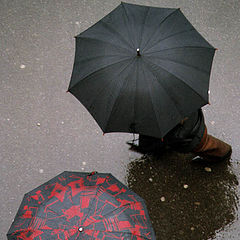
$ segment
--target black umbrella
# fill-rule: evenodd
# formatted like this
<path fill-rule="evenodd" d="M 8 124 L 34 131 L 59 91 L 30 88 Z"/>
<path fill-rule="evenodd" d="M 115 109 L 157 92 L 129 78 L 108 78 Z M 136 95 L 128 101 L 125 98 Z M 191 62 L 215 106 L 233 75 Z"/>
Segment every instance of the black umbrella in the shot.
<path fill-rule="evenodd" d="M 68 91 L 72 93 L 89 111 L 104 132 L 125 132 L 138 133 L 158 137 L 162 137 L 185 117 L 208 103 L 208 94 L 210 73 L 215 50 L 194 28 L 179 9 L 169 8 L 160 8 L 121 3 L 118 7 L 94 25 L 76 37 L 76 47 L 75 60 L 71 80 Z"/>

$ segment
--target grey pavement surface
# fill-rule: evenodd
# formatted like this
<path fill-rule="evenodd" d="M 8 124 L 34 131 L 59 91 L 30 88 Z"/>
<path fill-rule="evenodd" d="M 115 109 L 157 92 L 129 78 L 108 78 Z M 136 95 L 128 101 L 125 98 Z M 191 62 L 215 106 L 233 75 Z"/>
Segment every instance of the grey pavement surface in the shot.
<path fill-rule="evenodd" d="M 10 0 L 0 0 L 0 71 L 1 75 L 0 84 L 1 95 L 0 108 L 0 184 L 0 239 L 6 239 L 5 235 L 16 213 L 24 194 L 65 170 L 110 172 L 120 180 L 127 184 L 146 200 L 158 239 L 240 239 L 239 199 L 240 193 L 238 183 L 240 176 L 239 164 L 240 156 L 239 130 L 240 122 L 240 73 L 239 69 L 240 63 L 240 27 L 239 0 L 212 0 L 194 1 L 132 0 L 128 2 L 161 7 L 180 7 L 182 11 L 199 32 L 215 47 L 219 49 L 216 53 L 212 69 L 210 88 L 210 105 L 203 107 L 209 132 L 232 145 L 233 153 L 229 164 L 225 163 L 211 166 L 212 172 L 206 172 L 203 165 L 191 165 L 188 161 L 191 157 L 169 153 L 158 158 L 143 156 L 129 150 L 125 142 L 133 137 L 129 134 L 115 133 L 103 135 L 101 130 L 87 111 L 72 95 L 66 92 L 70 78 L 74 59 L 75 43 L 74 36 L 86 29 L 112 10 L 121 2 L 116 0 Z M 184 183 L 190 187 L 184 188 Z"/>

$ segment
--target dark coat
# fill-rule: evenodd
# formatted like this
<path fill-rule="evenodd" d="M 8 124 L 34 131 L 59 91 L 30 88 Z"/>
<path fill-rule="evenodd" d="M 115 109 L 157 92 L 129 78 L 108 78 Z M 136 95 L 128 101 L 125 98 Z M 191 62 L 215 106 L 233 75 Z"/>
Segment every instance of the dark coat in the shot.
<path fill-rule="evenodd" d="M 139 135 L 139 147 L 147 151 L 156 150 L 166 145 L 179 152 L 190 152 L 194 150 L 200 142 L 203 136 L 205 128 L 206 128 L 203 114 L 201 108 L 199 110 L 191 114 L 184 122 L 179 124 L 169 132 L 167 134 L 163 139 L 154 138 L 149 136 Z"/>

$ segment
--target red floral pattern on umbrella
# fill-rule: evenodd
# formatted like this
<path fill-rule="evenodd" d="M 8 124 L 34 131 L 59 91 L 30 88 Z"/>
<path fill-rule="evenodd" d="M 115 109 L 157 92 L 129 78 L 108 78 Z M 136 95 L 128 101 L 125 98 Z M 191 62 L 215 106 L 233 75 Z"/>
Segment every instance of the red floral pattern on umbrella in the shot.
<path fill-rule="evenodd" d="M 113 239 L 120 240 L 140 240 L 155 239 L 155 235 L 151 224 L 145 204 L 143 199 L 129 189 L 110 174 L 96 173 L 64 172 L 25 195 L 14 221 L 11 226 L 7 235 L 8 239 L 21 240 L 49 240 L 53 239 L 70 240 L 82 239 L 87 240 L 98 240 L 102 239 L 107 240 Z"/>

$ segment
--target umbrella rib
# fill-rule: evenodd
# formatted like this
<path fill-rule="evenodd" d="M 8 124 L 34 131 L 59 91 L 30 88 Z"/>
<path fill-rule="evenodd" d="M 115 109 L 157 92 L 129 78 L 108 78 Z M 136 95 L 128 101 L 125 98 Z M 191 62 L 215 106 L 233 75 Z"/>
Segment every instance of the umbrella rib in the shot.
<path fill-rule="evenodd" d="M 166 51 L 177 49 L 188 48 L 198 48 L 211 49 L 215 49 L 210 47 L 195 46 L 189 46 L 185 45 L 187 46 L 176 47 L 164 49 L 157 51 L 151 52 L 147 52 L 147 54 L 157 53 L 161 52 Z"/>
<path fill-rule="evenodd" d="M 116 104 L 116 102 L 119 97 L 119 96 L 123 89 L 124 84 L 122 85 L 117 98 L 116 98 L 115 102 L 112 107 L 112 108 L 108 117 L 108 120 L 105 122 L 107 123 L 104 129 L 106 130 L 108 125 L 108 122 L 112 113 L 114 108 Z M 133 58 L 131 64 L 130 62 L 128 66 L 131 66 L 129 65 L 133 64 L 134 61 L 136 61 L 136 58 Z M 130 74 L 129 72 L 128 77 Z"/>
<path fill-rule="evenodd" d="M 148 88 L 151 101 L 154 112 L 154 114 L 157 120 L 157 124 L 159 129 L 159 131 L 162 135 L 161 127 L 160 127 L 157 115 L 155 109 L 153 102 L 152 96 L 151 92 L 149 88 L 149 84 L 147 84 Z M 144 76 L 145 75 L 144 68 L 142 68 L 143 72 Z"/>
<path fill-rule="evenodd" d="M 41 231 L 46 229 L 42 229 L 38 227 L 34 229 L 35 228 L 29 227 L 26 228 L 28 229 L 23 229 L 15 231 L 15 232 L 10 233 L 6 234 L 9 236 L 16 235 L 17 232 L 17 234 L 20 233 L 29 232 L 27 231 L 32 230 L 33 234 L 36 230 L 41 230 Z M 72 229 L 72 226 L 69 226 L 68 230 Z M 75 232 L 71 235 L 69 236 L 71 236 L 75 234 Z M 66 228 L 62 229 L 63 230 Z"/>
<path fill-rule="evenodd" d="M 103 90 L 105 90 L 105 85 L 102 85 L 102 88 L 99 88 L 98 95 L 95 95 L 94 99 L 93 97 L 92 103 L 94 103 L 94 101 L 99 97 L 97 96 L 101 95 Z M 125 68 L 120 71 L 120 72 L 114 74 L 116 75 L 120 75 L 128 66 L 128 65 L 124 67 Z M 108 86 L 110 84 L 115 80 L 117 79 L 113 77 L 111 81 L 111 82 L 108 83 Z"/>
<path fill-rule="evenodd" d="M 195 89 L 190 86 L 182 79 L 176 76 L 172 73 L 170 72 L 166 69 L 160 65 L 158 65 L 149 60 L 146 61 L 148 61 L 152 64 L 156 66 L 161 68 L 166 71 L 173 76 L 181 81 L 188 87 L 192 89 L 197 95 L 201 97 L 201 99 L 205 100 L 203 101 L 206 102 L 206 101 Z"/>
<path fill-rule="evenodd" d="M 105 90 L 105 85 L 102 85 L 102 87 L 100 90 L 99 88 L 98 95 L 95 96 L 93 100 L 92 99 L 92 104 L 95 100 L 95 98 L 96 100 L 99 94 L 100 96 L 103 90 Z M 128 63 L 120 72 L 119 72 L 114 75 L 119 75 L 133 62 Z M 71 88 L 73 88 L 78 86 L 78 83 L 79 85 L 82 81 L 82 80 L 86 80 L 88 77 L 87 75 L 87 77 L 83 79 L 77 83 Z M 116 81 L 116 78 L 112 78 L 111 82 L 108 83 L 108 85 L 111 84 L 115 79 Z M 106 125 L 105 127 L 102 128 L 101 126 L 101 128 L 104 133 L 106 129 Z M 111 114 L 110 112 L 110 114 L 109 117 Z"/>
<path fill-rule="evenodd" d="M 208 75 L 210 73 L 197 67 L 193 66 L 189 64 L 174 60 L 168 58 L 164 58 L 156 56 L 152 57 L 155 58 L 156 58 L 169 61 L 172 62 L 182 65 L 192 68 L 203 73 Z"/>
<path fill-rule="evenodd" d="M 164 38 L 159 40 L 150 47 L 147 49 L 149 50 L 153 48 L 155 44 L 158 44 L 163 41 L 170 38 L 178 35 L 181 34 L 192 31 L 196 30 L 193 28 L 186 30 L 176 33 L 175 33 Z"/>
<path fill-rule="evenodd" d="M 9 235 L 13 236 L 11 235 L 16 235 L 17 232 L 17 234 L 20 233 L 28 232 L 30 230 L 34 231 L 33 232 L 39 229 L 37 228 L 35 229 L 31 227 L 26 228 L 28 229 L 23 229 L 17 230 L 14 232 L 9 233 L 6 235 L 11 236 Z"/>
<path fill-rule="evenodd" d="M 82 81 L 86 80 L 89 76 L 91 76 L 96 73 L 116 64 L 118 64 L 127 60 L 130 59 L 129 57 L 127 58 L 117 62 L 113 63 L 107 65 L 92 72 L 85 76 L 69 88 L 68 87 L 68 91 L 75 87 L 77 85 Z"/>
<path fill-rule="evenodd" d="M 45 218 L 36 214 L 36 216 L 35 217 L 45 220 Z M 53 210 L 49 208 L 47 209 L 49 209 L 53 212 L 58 216 L 61 217 L 58 213 Z M 24 215 L 25 214 L 17 214 L 18 217 L 20 217 Z M 44 204 L 40 204 L 41 208 L 42 206 L 46 206 L 46 204 L 42 205 Z"/>
<path fill-rule="evenodd" d="M 135 202 L 124 204 L 113 210 L 103 215 L 98 219 L 94 219 L 96 220 L 92 222 L 85 226 L 86 227 L 87 227 L 93 224 L 107 216 L 124 207 L 130 206 L 135 204 L 137 203 L 141 203 L 144 207 L 143 203 L 144 205 L 144 201 L 137 201 Z M 108 194 L 107 192 L 104 193 Z M 85 217 L 84 221 L 86 219 Z"/>
<path fill-rule="evenodd" d="M 86 39 L 100 41 L 106 43 L 115 47 L 120 48 L 127 51 L 129 54 L 129 49 L 125 48 L 120 46 L 104 40 L 91 37 L 90 37 L 79 36 L 75 38 L 84 39 L 88 40 Z"/>
<path fill-rule="evenodd" d="M 48 207 L 47 206 L 47 204 L 43 202 L 39 204 L 40 205 L 36 207 L 39 209 L 41 207 L 46 207 L 52 211 L 53 212 L 58 216 L 60 216 L 59 213 L 56 212 L 52 209 Z M 45 219 L 43 218 L 42 217 L 37 215 L 37 217 L 38 217 L 42 219 Z M 23 214 L 20 215 L 19 213 L 19 216 L 23 216 Z"/>
<path fill-rule="evenodd" d="M 127 206 L 137 203 L 142 203 L 143 207 L 145 203 L 143 199 L 143 201 L 139 201 L 139 200 L 135 202 L 122 205 L 118 208 L 119 209 L 121 207 Z M 100 187 L 107 181 L 107 177 L 110 176 L 110 177 L 113 175 L 109 174 L 106 177 L 104 182 L 100 184 L 99 185 L 96 192 L 95 197 L 96 197 L 98 192 L 101 188 Z M 88 215 L 87 213 L 85 217 L 82 221 L 84 224 L 84 222 L 87 218 L 90 212 L 91 207 L 89 207 L 89 210 Z M 104 215 L 104 216 L 108 215 L 117 210 L 118 209 L 114 209 L 114 210 L 111 211 Z M 97 220 L 93 222 L 85 226 L 85 227 L 90 225 L 96 222 L 97 221 L 99 220 Z M 109 195 L 111 195 L 107 192 L 104 192 Z M 117 178 L 116 180 L 118 181 Z M 126 185 L 125 187 L 127 188 Z M 93 202 L 92 203 L 93 205 Z"/>
<path fill-rule="evenodd" d="M 110 54 L 108 55 L 99 55 L 90 57 L 82 58 L 80 57 L 77 62 L 81 62 L 82 60 L 87 61 L 95 60 L 99 58 L 108 57 L 114 57 L 119 55 L 115 54 Z"/>
<path fill-rule="evenodd" d="M 19 232 L 27 232 L 29 230 L 34 230 L 32 231 L 39 230 L 45 230 L 41 228 L 41 225 L 35 225 L 38 227 L 34 228 L 30 225 L 32 223 L 29 223 L 29 224 L 25 229 L 17 230 Z M 44 220 L 46 220 L 46 218 L 44 218 L 41 216 L 33 216 L 38 218 Z M 65 225 L 70 229 L 73 227 L 69 225 Z M 16 232 L 10 232 L 12 233 L 8 233 L 11 234 Z M 23 216 L 21 215 L 17 216 L 19 217 Z M 33 221 L 32 219 L 31 221 Z"/>
<path fill-rule="evenodd" d="M 95 199 L 100 188 L 102 184 L 103 184 L 107 181 L 107 177 L 112 175 L 108 174 L 105 178 L 105 181 L 103 183 L 99 184 L 96 190 L 96 193 L 94 199 Z M 86 220 L 90 213 L 91 207 L 89 207 L 89 211 L 88 212 L 82 220 L 82 222 L 83 224 L 85 220 Z M 93 202 L 90 204 L 93 205 Z"/>
<path fill-rule="evenodd" d="M 119 73 L 115 73 L 118 75 L 119 75 L 130 65 L 126 65 Z M 101 94 L 104 89 L 104 85 L 102 89 L 98 91 L 98 94 L 101 95 Z M 96 100 L 98 96 L 97 94 L 92 102 L 94 102 L 95 98 Z M 111 82 L 111 84 L 113 80 L 116 80 L 113 78 Z M 129 63 L 130 64 L 133 62 Z M 111 113 L 110 114 L 111 116 Z M 106 130 L 106 127 L 105 128 Z"/>
<path fill-rule="evenodd" d="M 108 174 L 106 177 L 104 182 L 98 185 L 98 187 L 96 191 L 95 197 L 96 199 L 97 194 L 101 188 L 102 185 L 107 181 L 107 177 L 112 176 L 111 174 Z M 87 218 L 90 212 L 91 208 L 90 206 L 89 208 L 88 215 L 87 213 L 82 221 L 84 224 L 84 222 Z M 115 209 L 112 211 L 111 211 L 104 215 L 105 216 L 117 210 Z M 129 204 L 125 204 L 120 206 L 121 207 L 131 205 L 132 203 Z M 90 225 L 96 222 L 97 220 L 93 222 L 85 226 L 85 227 Z M 138 203 L 142 203 L 144 207 L 144 201 L 137 201 L 139 202 Z M 109 193 L 105 192 L 107 194 L 111 196 Z M 133 202 L 133 203 L 137 203 L 137 202 Z M 94 203 L 93 201 L 92 204 Z"/>
<path fill-rule="evenodd" d="M 45 206 L 46 207 L 53 212 L 58 216 L 60 216 L 59 213 L 55 212 L 54 210 L 49 207 L 48 208 L 46 204 L 42 204 L 40 205 L 44 207 Z M 43 219 L 43 218 L 38 216 L 38 217 Z"/>
<path fill-rule="evenodd" d="M 134 80 L 134 84 L 135 88 L 134 97 L 133 112 L 133 117 L 134 121 L 133 121 L 134 123 L 136 118 L 137 112 L 136 114 L 137 104 L 138 106 L 137 101 L 137 90 L 138 86 L 139 72 L 139 61 L 137 61 L 136 64 L 136 78 Z M 136 132 L 136 131 L 134 124 L 131 130 L 132 132 Z"/>
<path fill-rule="evenodd" d="M 130 36 L 128 25 L 127 26 L 126 20 L 126 18 L 128 22 L 129 20 L 129 18 L 126 11 L 124 4 L 121 4 L 122 8 L 123 8 L 124 16 L 125 16 L 124 21 L 128 34 L 128 36 L 131 41 L 131 42 L 134 50 L 134 42 L 133 42 L 131 37 Z"/>
<path fill-rule="evenodd" d="M 140 37 L 141 35 L 141 38 L 139 43 L 139 47 L 140 47 L 142 42 L 142 38 L 145 28 L 146 20 L 148 16 L 150 11 L 150 7 L 148 7 L 148 11 L 147 9 L 144 19 L 144 22 L 142 26 Z"/>
<path fill-rule="evenodd" d="M 114 231 L 106 231 L 100 230 L 86 229 L 89 231 L 95 232 L 93 231 L 97 232 L 95 231 L 99 232 L 106 233 L 121 233 L 133 236 L 141 237 L 141 239 L 151 240 L 149 239 L 151 238 L 146 238 L 145 236 L 137 235 L 138 234 L 133 234 L 129 232 Z"/>
<path fill-rule="evenodd" d="M 167 92 L 163 84 L 159 81 L 158 80 L 157 76 L 151 67 L 149 67 L 150 72 L 154 75 L 152 76 L 155 76 L 156 79 L 158 84 L 161 85 L 162 89 L 167 93 Z M 179 114 L 181 116 L 182 118 L 182 116 L 179 110 L 176 106 L 177 105 L 176 102 L 172 96 L 168 94 L 166 94 L 172 101 L 173 103 L 174 101 L 174 105 L 176 110 Z M 149 65 L 150 64 L 146 61 L 145 61 L 147 65 L 148 67 Z M 150 92 L 150 97 L 151 95 L 151 90 Z M 152 101 L 152 98 L 151 99 Z"/>
<path fill-rule="evenodd" d="M 116 30 L 117 29 L 111 26 L 109 26 L 111 25 L 105 22 L 101 21 L 102 24 L 114 32 L 119 36 L 120 36 L 125 43 L 127 43 L 127 44 L 131 49 L 132 47 L 130 43 L 131 42 L 128 42 L 126 38 L 123 38 L 125 37 L 121 35 L 121 33 Z"/>
<path fill-rule="evenodd" d="M 178 11 L 179 11 L 179 7 L 178 9 L 176 9 L 164 18 L 157 26 L 154 30 L 154 32 L 153 30 L 154 34 L 150 36 L 150 37 L 143 48 L 142 52 L 145 48 L 146 48 L 151 39 L 155 36 L 157 32 L 156 31 L 168 18 Z"/>

